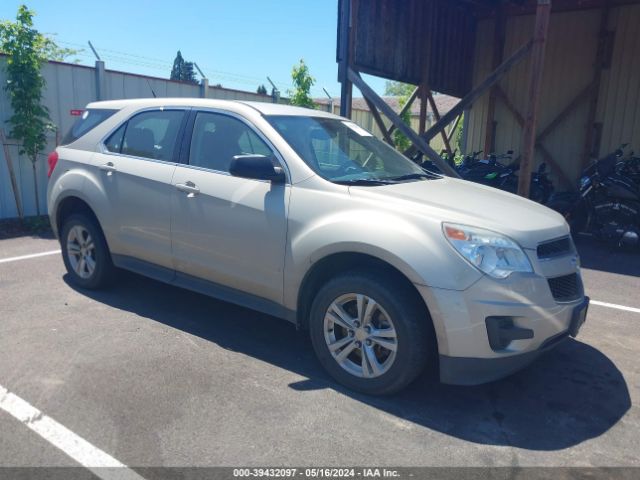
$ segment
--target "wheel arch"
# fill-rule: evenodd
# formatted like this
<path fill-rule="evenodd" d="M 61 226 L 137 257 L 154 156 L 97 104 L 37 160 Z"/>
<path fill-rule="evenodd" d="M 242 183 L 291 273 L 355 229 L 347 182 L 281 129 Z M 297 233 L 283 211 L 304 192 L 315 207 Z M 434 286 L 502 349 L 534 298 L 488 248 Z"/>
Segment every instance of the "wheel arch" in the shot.
<path fill-rule="evenodd" d="M 87 201 L 78 195 L 72 194 L 61 199 L 56 206 L 55 215 L 55 226 L 59 236 L 64 220 L 71 215 L 78 213 L 85 214 L 95 221 L 102 234 L 104 235 L 100 221 L 98 217 Z"/>
<path fill-rule="evenodd" d="M 315 292 L 330 279 L 340 274 L 356 270 L 372 270 L 401 285 L 419 302 L 420 307 L 424 309 L 426 321 L 434 328 L 433 322 L 429 308 L 424 299 L 408 276 L 394 265 L 373 255 L 352 251 L 327 254 L 314 262 L 304 276 L 298 291 L 296 321 L 299 328 L 307 330 L 308 326 L 309 313 Z"/>

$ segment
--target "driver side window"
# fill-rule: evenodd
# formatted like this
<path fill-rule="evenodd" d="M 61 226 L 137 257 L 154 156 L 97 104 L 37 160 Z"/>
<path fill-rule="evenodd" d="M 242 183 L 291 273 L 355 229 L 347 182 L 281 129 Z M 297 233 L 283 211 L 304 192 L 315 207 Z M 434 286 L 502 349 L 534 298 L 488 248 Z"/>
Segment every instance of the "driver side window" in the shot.
<path fill-rule="evenodd" d="M 189 156 L 189 164 L 200 167 L 228 173 L 231 162 L 234 156 L 238 155 L 257 154 L 272 157 L 273 153 L 268 145 L 247 125 L 234 117 L 222 114 L 205 112 L 198 112 L 194 124 Z"/>

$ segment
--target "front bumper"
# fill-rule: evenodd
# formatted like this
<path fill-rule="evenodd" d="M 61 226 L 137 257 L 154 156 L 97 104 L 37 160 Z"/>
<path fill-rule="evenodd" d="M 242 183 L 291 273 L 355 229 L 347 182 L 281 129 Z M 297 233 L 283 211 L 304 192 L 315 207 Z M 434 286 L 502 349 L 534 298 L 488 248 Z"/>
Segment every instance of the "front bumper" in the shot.
<path fill-rule="evenodd" d="M 558 302 L 551 293 L 548 278 L 561 274 L 579 273 L 575 260 L 569 257 L 547 264 L 534 266 L 536 272 L 512 274 L 508 279 L 497 280 L 485 276 L 465 291 L 448 290 L 416 285 L 429 308 L 436 333 L 440 358 L 440 378 L 443 383 L 469 385 L 484 383 L 504 377 L 526 366 L 543 352 L 559 343 L 577 330 L 573 328 L 575 313 L 588 303 L 588 299 L 581 294 L 576 300 L 569 302 Z M 486 319 L 493 318 L 504 319 L 509 328 L 517 331 L 512 340 L 506 335 L 507 340 L 502 344 L 496 341 Z"/>
<path fill-rule="evenodd" d="M 568 330 L 555 335 L 545 340 L 543 344 L 536 350 L 503 357 L 489 358 L 476 358 L 454 357 L 443 355 L 439 356 L 440 372 L 440 378 L 443 383 L 459 385 L 476 385 L 489 382 L 503 378 L 522 369 L 531 363 L 543 353 L 553 348 L 571 336 L 575 337 L 586 318 L 586 313 L 589 303 L 589 298 L 585 297 L 583 301 L 574 308 L 574 314 Z M 584 315 L 581 314 L 584 308 Z"/>

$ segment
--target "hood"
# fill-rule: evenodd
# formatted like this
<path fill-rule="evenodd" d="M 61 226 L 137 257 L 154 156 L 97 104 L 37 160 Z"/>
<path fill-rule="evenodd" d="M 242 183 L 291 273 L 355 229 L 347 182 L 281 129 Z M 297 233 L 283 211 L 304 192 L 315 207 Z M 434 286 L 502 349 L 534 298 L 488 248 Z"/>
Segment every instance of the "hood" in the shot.
<path fill-rule="evenodd" d="M 569 229 L 563 217 L 556 212 L 544 206 L 513 194 L 490 187 L 462 180 L 446 177 L 442 179 L 412 182 L 376 187 L 349 187 L 350 194 L 355 198 L 370 200 L 390 208 L 398 209 L 402 212 L 410 211 L 443 222 L 450 222 L 483 228 L 507 235 L 526 248 L 535 249 L 539 243 L 568 235 Z"/>

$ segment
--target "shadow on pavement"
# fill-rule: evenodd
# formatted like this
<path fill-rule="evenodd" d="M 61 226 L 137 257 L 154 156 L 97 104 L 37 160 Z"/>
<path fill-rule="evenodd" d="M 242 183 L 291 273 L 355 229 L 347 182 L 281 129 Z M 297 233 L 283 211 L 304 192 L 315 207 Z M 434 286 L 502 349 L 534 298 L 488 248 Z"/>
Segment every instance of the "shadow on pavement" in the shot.
<path fill-rule="evenodd" d="M 116 287 L 107 291 L 84 291 L 80 293 L 115 308 L 121 309 L 200 337 L 228 350 L 237 351 L 306 377 L 304 381 L 294 383 L 289 386 L 298 391 L 330 388 L 402 419 L 451 436 L 480 444 L 509 446 L 534 450 L 555 450 L 564 449 L 601 435 L 617 423 L 632 405 L 623 375 L 606 356 L 589 345 L 573 340 L 568 340 L 538 359 L 532 366 L 506 379 L 478 387 L 459 387 L 443 385 L 422 377 L 406 390 L 391 397 L 370 397 L 350 392 L 334 382 L 322 369 L 316 360 L 309 340 L 304 332 L 299 332 L 289 323 L 233 305 L 135 275 L 122 272 Z M 73 288 L 65 275 L 65 281 Z"/>
<path fill-rule="evenodd" d="M 592 237 L 581 235 L 574 237 L 576 247 L 580 254 L 581 266 L 587 269 L 603 271 L 617 274 L 640 277 L 640 251 L 626 251 L 606 245 Z"/>

